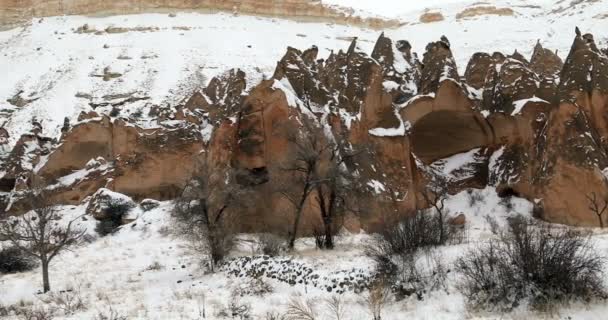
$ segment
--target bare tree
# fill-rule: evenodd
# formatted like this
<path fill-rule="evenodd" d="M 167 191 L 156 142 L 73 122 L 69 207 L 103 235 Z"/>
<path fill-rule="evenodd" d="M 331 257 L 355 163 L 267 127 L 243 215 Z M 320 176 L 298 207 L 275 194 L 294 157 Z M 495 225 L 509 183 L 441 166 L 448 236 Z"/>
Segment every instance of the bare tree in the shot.
<path fill-rule="evenodd" d="M 334 245 L 333 240 L 335 220 L 341 216 L 347 211 L 356 211 L 348 207 L 347 198 L 353 191 L 355 177 L 353 171 L 349 171 L 346 167 L 346 163 L 359 153 L 348 149 L 342 140 L 336 143 L 332 143 L 327 150 L 327 157 L 326 162 L 320 170 L 319 182 L 316 185 L 316 201 L 319 207 L 321 218 L 323 225 L 324 243 L 323 247 L 327 249 L 333 249 Z"/>
<path fill-rule="evenodd" d="M 32 210 L 21 217 L 12 217 L 0 222 L 0 238 L 10 242 L 20 250 L 28 255 L 39 259 L 42 267 L 43 289 L 45 293 L 50 291 L 49 266 L 52 260 L 61 252 L 78 243 L 81 237 L 85 234 L 86 230 L 74 227 L 74 222 L 82 217 L 81 216 L 68 222 L 66 226 L 62 225 L 58 210 L 52 205 L 43 191 L 39 189 L 32 190 L 27 199 Z"/>
<path fill-rule="evenodd" d="M 599 222 L 600 228 L 604 228 L 603 219 L 602 217 L 604 213 L 608 207 L 608 200 L 599 200 L 595 192 L 593 192 L 589 195 L 585 195 L 588 201 L 589 207 L 588 207 L 597 217 Z"/>
<path fill-rule="evenodd" d="M 333 147 L 323 139 L 322 132 L 316 125 L 313 120 L 302 116 L 302 128 L 287 128 L 287 139 L 291 147 L 293 148 L 292 155 L 282 167 L 282 169 L 290 173 L 290 179 L 280 186 L 278 191 L 282 197 L 289 201 L 294 208 L 294 217 L 292 225 L 289 231 L 288 247 L 293 250 L 303 210 L 310 195 L 315 191 L 317 186 L 320 182 L 319 171 L 325 152 Z"/>
<path fill-rule="evenodd" d="M 289 234 L 288 248 L 293 248 L 305 205 L 310 196 L 315 195 L 313 199 L 318 206 L 324 231 L 318 233 L 324 235 L 323 246 L 329 249 L 333 248 L 333 228 L 336 217 L 345 211 L 346 197 L 351 186 L 350 182 L 352 174 L 345 170 L 345 162 L 356 154 L 349 151 L 341 145 L 325 135 L 322 129 L 313 118 L 301 117 L 302 128 L 288 128 L 287 139 L 293 150 L 292 155 L 282 169 L 290 173 L 290 180 L 283 185 L 279 186 L 279 193 L 294 206 L 294 219 Z"/>
<path fill-rule="evenodd" d="M 447 234 L 446 225 L 444 222 L 446 218 L 445 202 L 449 194 L 448 191 L 448 182 L 446 178 L 438 174 L 431 174 L 428 182 L 425 188 L 421 193 L 427 205 L 435 209 L 437 213 L 437 217 L 440 235 L 440 243 L 444 243 L 447 239 Z"/>
<path fill-rule="evenodd" d="M 213 272 L 217 264 L 227 255 L 234 245 L 234 218 L 229 209 L 237 204 L 241 190 L 234 181 L 233 172 L 230 168 L 218 168 L 212 171 L 206 161 L 202 161 L 193 175 L 182 191 L 180 196 L 175 201 L 174 216 L 178 219 L 181 233 L 186 236 L 195 251 L 204 252 L 209 269 Z"/>

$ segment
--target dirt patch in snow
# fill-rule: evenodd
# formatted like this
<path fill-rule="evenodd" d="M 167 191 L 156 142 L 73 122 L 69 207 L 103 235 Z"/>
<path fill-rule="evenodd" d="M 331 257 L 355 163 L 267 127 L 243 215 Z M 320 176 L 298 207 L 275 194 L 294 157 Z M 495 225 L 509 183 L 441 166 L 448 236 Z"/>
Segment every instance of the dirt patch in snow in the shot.
<path fill-rule="evenodd" d="M 498 8 L 494 6 L 478 6 L 476 7 L 471 7 L 467 8 L 456 15 L 456 19 L 458 20 L 476 17 L 478 16 L 489 15 L 512 16 L 516 13 L 510 8 Z"/>
<path fill-rule="evenodd" d="M 426 12 L 420 16 L 419 21 L 422 23 L 430 23 L 442 21 L 445 19 L 443 15 L 439 12 Z"/>

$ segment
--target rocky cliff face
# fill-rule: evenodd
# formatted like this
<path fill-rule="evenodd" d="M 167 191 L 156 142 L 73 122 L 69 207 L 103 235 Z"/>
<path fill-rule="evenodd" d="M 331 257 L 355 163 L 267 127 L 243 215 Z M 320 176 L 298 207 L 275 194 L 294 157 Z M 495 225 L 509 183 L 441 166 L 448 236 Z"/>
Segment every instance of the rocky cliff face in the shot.
<path fill-rule="evenodd" d="M 316 143 L 336 146 L 334 156 L 349 155 L 348 160 L 340 163 L 339 170 L 351 173 L 344 206 L 350 208 L 340 222 L 354 229 L 360 227 L 370 229 L 388 217 L 409 212 L 425 205 L 420 193 L 432 177 L 438 175 L 447 180 L 452 193 L 470 187 L 496 186 L 503 195 L 516 194 L 535 202 L 538 216 L 550 221 L 579 225 L 596 225 L 598 220 L 587 208 L 586 196 L 592 193 L 608 199 L 607 109 L 608 105 L 608 57 L 598 49 L 591 35 L 583 35 L 577 30 L 571 52 L 564 63 L 551 51 L 537 44 L 529 60 L 519 54 L 479 53 L 473 55 L 461 78 L 453 58 L 449 40 L 444 37 L 428 45 L 421 62 L 406 40 L 393 41 L 381 34 L 371 54 L 363 52 L 354 39 L 347 51 L 334 52 L 325 60 L 317 58 L 318 48 L 299 49 L 289 48 L 277 64 L 274 75 L 248 90 L 241 70 L 232 70 L 211 80 L 207 86 L 177 106 L 157 106 L 153 108 L 156 126 L 146 129 L 130 124 L 129 119 L 95 114 L 82 115 L 79 123 L 67 127 L 60 141 L 47 140 L 38 129 L 23 137 L 5 161 L 4 176 L 0 184 L 5 191 L 11 191 L 5 207 L 11 213 L 25 209 L 19 201 L 26 189 L 42 177 L 58 203 L 77 203 L 104 187 L 136 198 L 172 199 L 202 165 L 210 171 L 218 192 L 236 186 L 247 191 L 248 205 L 240 209 L 242 230 L 281 229 L 293 222 L 292 207 L 282 195 L 287 192 L 298 192 L 301 172 L 286 169 L 298 155 L 294 138 L 303 139 L 315 132 L 322 132 Z M 312 232 L 319 224 L 321 210 L 312 200 L 325 196 L 325 189 L 318 189 L 306 200 L 301 232 Z M 331 158 L 319 157 L 321 171 L 330 166 Z"/>
<path fill-rule="evenodd" d="M 91 0 L 0 0 L 0 29 L 14 26 L 36 17 L 58 16 L 65 15 L 92 15 L 129 14 L 151 12 L 170 12 L 176 10 L 190 10 L 208 12 L 222 11 L 233 13 L 285 17 L 307 21 L 324 21 L 338 23 L 345 23 L 375 28 L 384 28 L 398 25 L 397 21 L 387 20 L 376 18 L 364 18 L 351 15 L 342 11 L 324 6 L 317 2 L 309 0 L 287 0 L 275 1 L 253 0 L 189 0 L 185 1 L 179 0 L 115 0 L 103 1 Z"/>

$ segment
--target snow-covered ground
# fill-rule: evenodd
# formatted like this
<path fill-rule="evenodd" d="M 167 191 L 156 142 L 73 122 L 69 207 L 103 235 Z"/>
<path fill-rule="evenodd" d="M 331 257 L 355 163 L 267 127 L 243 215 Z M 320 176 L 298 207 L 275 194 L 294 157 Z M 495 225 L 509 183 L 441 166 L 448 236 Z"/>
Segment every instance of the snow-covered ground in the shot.
<path fill-rule="evenodd" d="M 51 266 L 51 283 L 54 293 L 69 289 L 81 298 L 85 307 L 68 316 L 59 309 L 55 319 L 94 319 L 101 314 L 108 315 L 112 312 L 130 319 L 202 319 L 203 309 L 207 319 L 222 319 L 218 314 L 233 300 L 234 292 L 243 292 L 242 296 L 237 294 L 238 305 L 250 305 L 253 319 L 266 319 L 266 313 L 284 313 L 290 300 L 311 300 L 318 314 L 318 319 L 334 319 L 325 302 L 338 295 L 319 285 L 315 288 L 311 283 L 291 285 L 268 277 L 261 277 L 269 292 L 259 295 L 245 291 L 261 287 L 251 285 L 251 278 L 230 275 L 230 264 L 215 274 L 206 274 L 199 267 L 199 260 L 182 239 L 176 236 L 172 228 L 174 224 L 170 215 L 172 204 L 164 201 L 160 207 L 147 212 L 138 212 L 138 218 L 112 235 L 98 237 L 93 230 L 95 224 L 91 218 L 80 223 L 88 229 L 88 243 L 59 256 Z M 383 319 L 519 319 L 542 318 L 577 319 L 605 319 L 608 305 L 601 303 L 567 305 L 553 310 L 551 314 L 536 314 L 522 308 L 508 314 L 478 313 L 467 308 L 463 297 L 457 290 L 459 275 L 453 271 L 448 274 L 446 289 L 429 292 L 421 302 L 414 296 L 398 302 L 391 300 L 384 308 Z M 494 216 L 501 227 L 505 226 L 507 217 L 517 214 L 529 215 L 533 205 L 524 200 L 513 198 L 509 206 L 490 188 L 469 192 L 465 191 L 450 198 L 446 203 L 452 215 L 463 213 L 467 216 L 468 231 L 464 244 L 439 246 L 434 253 L 449 269 L 456 258 L 466 254 L 469 248 L 492 237 L 491 228 L 484 216 Z M 282 260 L 309 268 L 319 276 L 318 284 L 328 283 L 344 274 L 355 275 L 373 271 L 373 262 L 362 253 L 371 235 L 345 233 L 338 238 L 336 249 L 332 251 L 321 251 L 314 249 L 314 239 L 299 239 L 294 253 L 271 261 Z M 48 295 L 40 294 L 40 269 L 28 273 L 0 275 L 0 305 L 23 305 L 32 307 L 46 305 L 41 301 L 48 301 Z M 371 317 L 363 300 L 367 293 L 348 291 L 339 296 L 344 304 L 344 319 L 367 320 Z M 608 234 L 596 230 L 593 238 L 595 248 L 605 255 L 608 251 Z M 232 255 L 241 259 L 256 255 L 254 244 L 244 241 Z M 65 219 L 81 215 L 87 205 L 62 207 Z M 275 263 L 273 267 L 287 271 L 285 264 Z M 243 240 L 252 238 L 244 235 Z"/>
<path fill-rule="evenodd" d="M 176 17 L 163 14 L 145 14 L 99 18 L 71 16 L 36 19 L 24 27 L 0 33 L 0 117 L 9 133 L 11 145 L 28 129 L 32 116 L 41 121 L 47 135 L 57 137 L 65 116 L 73 119 L 82 111 L 92 110 L 91 104 L 120 99 L 130 95 L 144 99 L 123 106 L 134 110 L 146 104 L 176 104 L 198 88 L 205 85 L 212 77 L 232 68 L 242 68 L 247 74 L 249 88 L 265 77 L 269 77 L 288 46 L 304 49 L 316 44 L 320 49 L 320 57 L 327 57 L 332 50 L 346 49 L 352 37 L 359 37 L 361 49 L 370 52 L 381 31 L 327 23 L 305 23 L 288 20 L 223 14 L 178 13 Z M 391 39 L 409 39 L 418 55 L 422 54 L 427 43 L 445 35 L 449 38 L 461 73 L 463 73 L 470 56 L 476 51 L 501 51 L 509 54 L 515 50 L 529 56 L 536 41 L 540 39 L 545 47 L 557 50 L 560 56 L 565 57 L 574 38 L 574 26 L 579 26 L 583 32 L 594 32 L 599 43 L 605 47 L 608 21 L 601 13 L 608 11 L 608 1 L 578 1 L 572 8 L 569 1 L 543 0 L 530 1 L 508 0 L 491 1 L 490 5 L 513 8 L 514 16 L 488 15 L 458 20 L 455 15 L 476 1 L 469 0 L 397 1 L 387 0 L 371 1 L 329 0 L 322 2 L 328 5 L 336 4 L 354 8 L 359 15 L 383 15 L 398 18 L 406 24 L 398 28 L 384 31 Z M 428 6 L 443 14 L 446 20 L 430 24 L 418 23 L 419 16 Z M 17 107 L 6 101 L 19 94 L 22 99 L 33 101 L 23 107 Z M 85 25 L 99 33 L 76 33 L 77 29 Z M 112 33 L 125 27 L 129 32 Z M 114 76 L 103 79 L 104 71 Z"/>

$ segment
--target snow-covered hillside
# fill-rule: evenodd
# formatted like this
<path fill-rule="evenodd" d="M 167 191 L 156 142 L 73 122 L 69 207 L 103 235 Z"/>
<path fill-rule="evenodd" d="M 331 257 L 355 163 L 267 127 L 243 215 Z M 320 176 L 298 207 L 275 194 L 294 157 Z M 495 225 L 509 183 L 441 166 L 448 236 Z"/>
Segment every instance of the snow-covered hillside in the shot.
<path fill-rule="evenodd" d="M 238 250 L 231 254 L 236 260 L 230 261 L 216 274 L 206 274 L 200 269 L 198 257 L 174 231 L 175 224 L 170 215 L 172 204 L 166 201 L 155 209 L 137 214 L 137 219 L 110 236 L 100 237 L 93 231 L 94 223 L 92 219 L 79 223 L 88 229 L 87 243 L 71 252 L 60 255 L 51 267 L 51 282 L 55 293 L 69 290 L 66 296 L 78 296 L 84 307 L 66 315 L 64 311 L 57 310 L 55 319 L 102 319 L 99 314 L 107 316 L 113 313 L 126 319 L 202 319 L 203 309 L 207 319 L 223 319 L 219 314 L 237 297 L 238 305 L 251 307 L 250 314 L 254 319 L 266 319 L 268 313 L 284 313 L 291 300 L 313 301 L 319 319 L 335 319 L 326 304 L 333 297 L 337 297 L 336 290 L 327 289 L 336 281 L 340 282 L 351 277 L 358 279 L 370 275 L 373 269 L 373 262 L 364 255 L 364 248 L 372 237 L 364 233 L 356 234 L 343 233 L 337 240 L 336 250 L 320 251 L 315 249 L 314 238 L 299 239 L 295 251 L 285 256 L 274 258 L 260 257 L 252 236 L 244 235 Z M 508 201 L 499 198 L 492 188 L 468 192 L 463 192 L 449 198 L 446 204 L 451 215 L 466 213 L 468 229 L 463 243 L 437 247 L 427 255 L 422 253 L 420 262 L 423 268 L 430 263 L 428 257 L 439 258 L 449 269 L 456 259 L 478 244 L 494 237 L 485 215 L 494 217 L 500 228 L 505 228 L 507 218 L 518 214 L 531 215 L 532 205 L 525 200 L 513 198 Z M 487 314 L 468 309 L 464 298 L 458 289 L 460 275 L 454 271 L 449 271 L 445 288 L 431 292 L 420 300 L 414 295 L 399 302 L 387 302 L 381 319 L 527 319 L 541 317 L 522 306 L 509 314 Z M 4 275 L 0 279 L 0 306 L 22 305 L 32 309 L 44 306 L 50 294 L 40 294 L 40 269 L 25 273 Z M 600 302 L 591 305 L 573 304 L 554 310 L 552 317 L 562 319 L 604 319 L 608 306 Z M 345 313 L 343 319 L 367 320 L 371 317 L 364 301 L 367 292 L 347 291 L 340 295 Z M 266 264 L 268 270 L 279 270 L 277 279 L 272 279 L 270 271 L 259 283 L 247 276 L 247 270 L 253 268 L 256 258 Z M 289 284 L 278 279 L 291 277 L 305 268 L 311 269 L 313 282 Z M 608 249 L 608 234 L 598 231 L 593 237 L 595 248 L 605 254 Z M 86 205 L 61 207 L 65 219 L 79 216 L 84 212 Z M 267 292 L 262 294 L 251 292 L 262 289 Z"/>
<path fill-rule="evenodd" d="M 251 306 L 250 313 L 253 319 L 264 319 L 268 312 L 284 313 L 290 301 L 297 299 L 313 301 L 319 319 L 333 319 L 332 311 L 324 305 L 337 294 L 328 289 L 336 281 L 340 282 L 351 277 L 364 277 L 373 271 L 373 262 L 362 253 L 371 235 L 343 233 L 337 240 L 337 248 L 331 251 L 314 250 L 314 239 L 306 238 L 299 240 L 293 253 L 287 256 L 267 259 L 259 256 L 252 237 L 243 235 L 239 251 L 231 253 L 235 257 L 250 257 L 268 263 L 268 270 L 275 267 L 284 276 L 290 269 L 295 273 L 304 268 L 310 268 L 316 280 L 307 284 L 290 284 L 270 276 L 262 277 L 263 286 L 246 276 L 235 277 L 233 272 L 244 274 L 254 263 L 229 262 L 216 274 L 206 274 L 200 269 L 197 257 L 175 233 L 170 215 L 172 204 L 166 201 L 160 207 L 138 215 L 136 220 L 124 226 L 116 233 L 101 238 L 95 234 L 92 219 L 80 224 L 88 229 L 88 243 L 58 257 L 51 268 L 51 281 L 55 292 L 71 290 L 69 295 L 77 295 L 85 307 L 67 315 L 59 309 L 54 319 L 90 319 L 113 312 L 129 319 L 203 319 L 201 314 L 205 309 L 206 319 L 221 319 L 220 313 L 233 300 L 234 292 L 242 292 L 242 296 L 236 293 L 239 305 Z M 468 228 L 464 243 L 438 247 L 420 257 L 422 267 L 438 257 L 447 267 L 475 245 L 492 237 L 491 227 L 484 217 L 488 215 L 495 217 L 500 227 L 504 227 L 507 218 L 517 214 L 530 215 L 532 206 L 529 202 L 519 199 L 501 200 L 491 188 L 469 192 L 462 192 L 450 198 L 446 203 L 451 215 L 466 212 Z M 458 288 L 459 274 L 449 271 L 445 290 L 432 291 L 420 301 L 414 295 L 401 302 L 390 302 L 385 306 L 382 319 L 490 319 L 503 318 L 525 319 L 540 317 L 523 306 L 508 315 L 478 313 L 468 309 Z M 40 270 L 25 273 L 0 276 L 0 302 L 1 306 L 22 305 L 32 308 L 45 305 L 48 295 L 39 294 Z M 555 319 L 603 319 L 608 307 L 602 303 L 589 305 L 572 304 L 554 311 Z M 346 291 L 341 297 L 345 313 L 343 319 L 366 320 L 371 318 L 364 300 L 366 292 Z M 608 248 L 608 234 L 598 232 L 593 238 L 595 248 L 604 254 Z M 66 218 L 81 216 L 85 209 L 85 205 L 61 207 Z M 258 294 L 241 290 L 253 290 L 262 288 L 269 292 Z"/>
<path fill-rule="evenodd" d="M 75 16 L 35 19 L 25 27 L 0 33 L 0 116 L 13 144 L 28 128 L 32 116 L 41 121 L 47 135 L 57 137 L 65 116 L 74 119 L 81 111 L 93 110 L 91 105 L 120 101 L 133 97 L 137 100 L 122 106 L 134 110 L 146 104 L 176 104 L 216 75 L 231 68 L 241 68 L 246 72 L 250 86 L 270 74 L 288 46 L 304 49 L 313 45 L 320 46 L 320 57 L 326 57 L 333 50 L 346 49 L 354 36 L 359 38 L 361 48 L 370 52 L 381 31 L 323 23 L 302 23 L 288 20 L 224 14 L 179 13 L 174 17 L 164 14 L 148 14 L 99 18 Z M 608 20 L 602 13 L 608 10 L 608 1 L 578 1 L 574 2 L 541 0 L 535 1 L 492 1 L 491 6 L 511 8 L 515 14 L 506 16 L 484 15 L 461 19 L 456 16 L 475 1 L 369 1 L 329 0 L 322 3 L 353 7 L 357 15 L 380 15 L 397 18 L 404 23 L 401 27 L 385 31 L 390 38 L 409 40 L 418 54 L 422 54 L 427 43 L 445 35 L 449 37 L 461 74 L 473 52 L 495 50 L 510 53 L 516 49 L 527 56 L 539 38 L 545 47 L 557 50 L 560 56 L 566 56 L 577 25 L 585 32 L 594 32 L 600 45 L 605 46 Z M 445 20 L 433 23 L 418 23 L 419 17 L 427 8 L 441 13 Z"/>

